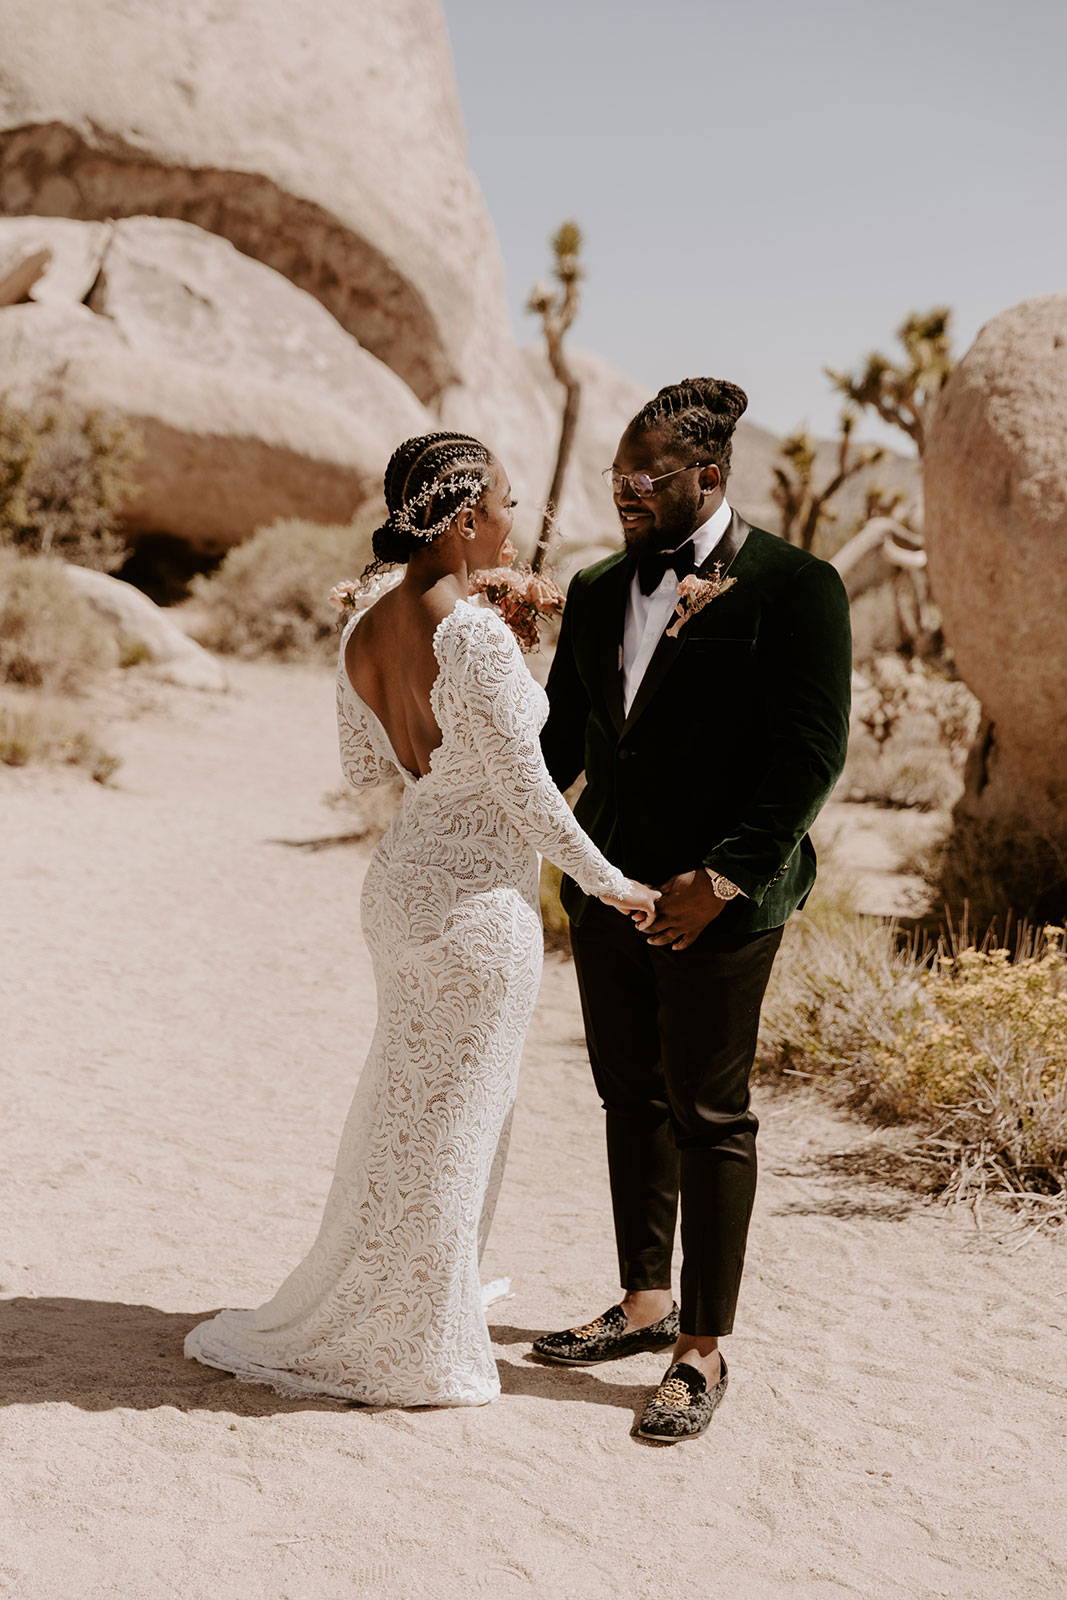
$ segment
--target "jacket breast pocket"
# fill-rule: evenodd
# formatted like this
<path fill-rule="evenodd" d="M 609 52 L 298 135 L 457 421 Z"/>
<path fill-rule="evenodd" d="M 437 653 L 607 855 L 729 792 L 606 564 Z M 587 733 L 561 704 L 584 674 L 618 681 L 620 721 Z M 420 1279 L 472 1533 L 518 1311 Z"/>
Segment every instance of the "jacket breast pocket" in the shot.
<path fill-rule="evenodd" d="M 682 639 L 685 654 L 702 655 L 718 652 L 725 655 L 750 651 L 755 647 L 756 639 L 751 637 L 735 636 L 725 637 L 721 636 L 707 637 L 694 636 L 688 639 Z"/>

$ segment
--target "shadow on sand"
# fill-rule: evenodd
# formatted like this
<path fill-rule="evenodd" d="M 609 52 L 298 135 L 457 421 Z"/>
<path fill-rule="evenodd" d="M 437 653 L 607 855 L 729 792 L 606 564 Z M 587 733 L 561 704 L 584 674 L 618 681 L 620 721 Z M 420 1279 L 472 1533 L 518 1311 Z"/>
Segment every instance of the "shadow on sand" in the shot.
<path fill-rule="evenodd" d="M 20 1297 L 0 1301 L 0 1347 L 4 1352 L 0 1385 L 0 1405 L 65 1403 L 86 1411 L 171 1407 L 183 1412 L 210 1411 L 241 1417 L 261 1417 L 305 1411 L 358 1411 L 373 1415 L 388 1408 L 364 1406 L 327 1397 L 287 1398 L 262 1385 L 241 1382 L 183 1357 L 184 1335 L 213 1311 L 165 1312 L 151 1306 L 60 1297 Z M 635 1413 L 648 1392 L 648 1384 L 622 1384 L 584 1370 L 542 1365 L 529 1360 L 502 1359 L 498 1362 L 503 1395 L 614 1406 Z M 495 1345 L 529 1345 L 540 1331 L 494 1325 L 489 1330 Z"/>

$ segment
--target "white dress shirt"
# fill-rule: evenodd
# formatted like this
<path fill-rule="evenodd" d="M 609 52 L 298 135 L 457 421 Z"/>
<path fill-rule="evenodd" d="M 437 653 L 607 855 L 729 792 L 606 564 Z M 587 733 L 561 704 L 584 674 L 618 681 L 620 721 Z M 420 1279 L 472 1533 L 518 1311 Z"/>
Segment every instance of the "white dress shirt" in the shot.
<path fill-rule="evenodd" d="M 625 622 L 622 653 L 624 710 L 627 716 L 660 639 L 673 616 L 678 597 L 678 579 L 674 569 L 668 568 L 659 586 L 648 595 L 642 593 L 636 572 L 632 579 Z M 696 529 L 691 537 L 696 565 L 700 566 L 707 560 L 725 533 L 733 514 L 726 498 L 706 522 Z"/>
<path fill-rule="evenodd" d="M 631 582 L 621 653 L 625 713 L 628 715 L 639 687 L 661 637 L 673 616 L 678 597 L 678 579 L 674 569 L 668 568 L 659 586 L 648 595 L 643 594 L 636 572 Z M 698 568 L 709 558 L 727 530 L 733 513 L 725 497 L 719 507 L 692 535 L 695 562 Z M 704 867 L 715 886 L 715 893 L 731 899 L 742 891 L 710 867 Z"/>

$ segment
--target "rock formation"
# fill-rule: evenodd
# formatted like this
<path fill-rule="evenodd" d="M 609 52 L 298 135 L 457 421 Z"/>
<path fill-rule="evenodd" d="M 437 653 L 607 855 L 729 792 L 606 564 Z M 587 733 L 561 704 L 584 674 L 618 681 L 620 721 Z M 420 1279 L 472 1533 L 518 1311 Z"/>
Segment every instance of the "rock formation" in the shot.
<path fill-rule="evenodd" d="M 124 648 L 138 647 L 159 678 L 187 687 L 215 691 L 227 689 L 227 675 L 219 659 L 187 636 L 165 612 L 133 586 L 101 572 L 69 564 L 64 568 L 69 585 L 107 622 Z"/>
<path fill-rule="evenodd" d="M 283 515 L 346 523 L 360 504 L 379 493 L 382 466 L 398 437 L 427 428 L 432 420 L 400 378 L 360 346 L 317 301 L 272 270 L 242 255 L 224 240 L 184 223 L 142 217 L 108 225 L 34 219 L 0 220 L 0 289 L 13 282 L 23 287 L 23 303 L 0 309 L 0 367 L 9 401 L 29 407 L 42 399 L 118 411 L 144 434 L 145 454 L 137 469 L 139 492 L 123 519 L 131 532 L 167 532 L 208 553 L 222 550 Z"/>
<path fill-rule="evenodd" d="M 6 214 L 98 219 L 143 215 L 176 217 L 222 235 L 322 301 L 345 328 L 403 378 L 422 401 L 433 401 L 468 376 L 471 346 L 505 328 L 493 230 L 468 165 L 443 16 L 435 0 L 394 0 L 356 9 L 342 0 L 309 0 L 297 6 L 165 4 L 163 0 L 52 0 L 44 9 L 29 0 L 6 0 L 0 80 L 0 207 Z"/>
<path fill-rule="evenodd" d="M 551 475 L 561 401 L 540 357 L 519 351 L 510 329 L 500 249 L 469 166 L 440 0 L 388 0 L 355 9 L 344 0 L 307 0 L 300 6 L 138 0 L 6 0 L 0 68 L 0 215 L 23 220 L 22 255 L 0 248 L 0 361 L 19 353 L 21 389 L 52 384 L 81 404 L 112 402 L 146 425 L 149 464 L 131 525 L 217 547 L 241 538 L 265 517 L 299 513 L 320 520 L 344 519 L 403 433 L 439 424 L 475 433 L 502 456 L 522 503 L 516 534 L 531 544 Z M 577 456 L 559 516 L 576 549 L 617 542 L 617 526 L 599 476 L 627 419 L 647 395 L 590 357 Z M 762 430 L 746 427 L 737 452 L 735 499 L 758 520 L 770 522 L 767 461 L 776 441 Z M 51 238 L 32 243 L 39 218 L 57 218 Z M 218 235 L 214 253 L 193 239 Z"/>
<path fill-rule="evenodd" d="M 1064 736 L 1064 688 L 1067 672 L 1067 293 L 1029 301 L 1001 314 L 985 326 L 947 384 L 937 412 L 924 459 L 928 554 L 931 582 L 962 677 L 981 700 L 987 719 L 970 765 L 964 814 L 1008 825 L 1020 823 L 1067 842 L 1067 740 Z"/>

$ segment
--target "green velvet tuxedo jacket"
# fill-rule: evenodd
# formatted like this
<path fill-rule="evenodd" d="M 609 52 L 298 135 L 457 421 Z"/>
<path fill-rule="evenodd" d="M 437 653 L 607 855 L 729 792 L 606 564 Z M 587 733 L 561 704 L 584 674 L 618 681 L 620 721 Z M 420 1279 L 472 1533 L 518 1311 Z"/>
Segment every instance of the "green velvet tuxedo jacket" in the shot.
<path fill-rule="evenodd" d="M 625 550 L 577 573 L 570 586 L 558 646 L 547 684 L 551 709 L 541 742 L 550 774 L 562 790 L 586 773 L 575 816 L 610 860 L 630 876 L 653 885 L 705 863 L 743 890 L 712 925 L 734 938 L 777 927 L 808 897 L 815 875 L 815 853 L 807 832 L 842 770 L 846 751 L 851 678 L 851 643 L 848 599 L 835 568 L 764 531 L 751 527 L 736 514 L 702 571 L 707 574 L 718 561 L 736 582 L 685 623 L 677 637 L 661 637 L 628 715 L 623 712 L 622 640 L 634 560 Z M 571 919 L 581 921 L 587 900 L 572 880 L 565 878 L 561 898 Z"/>

